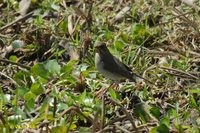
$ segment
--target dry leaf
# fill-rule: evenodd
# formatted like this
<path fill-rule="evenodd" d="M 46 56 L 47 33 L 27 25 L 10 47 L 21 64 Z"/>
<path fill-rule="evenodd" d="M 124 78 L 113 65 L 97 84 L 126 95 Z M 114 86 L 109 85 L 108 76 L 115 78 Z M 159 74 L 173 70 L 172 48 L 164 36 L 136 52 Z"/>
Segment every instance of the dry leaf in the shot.
<path fill-rule="evenodd" d="M 31 4 L 31 0 L 21 0 L 19 4 L 19 12 L 22 16 L 26 14 L 27 13 L 29 8 L 30 8 Z"/>
<path fill-rule="evenodd" d="M 73 7 L 73 9 L 74 9 L 76 14 L 84 19 L 88 20 L 87 19 L 87 16 L 83 11 L 76 7 Z"/>
<path fill-rule="evenodd" d="M 73 17 L 74 16 L 70 15 L 68 17 L 68 31 L 70 35 L 72 35 L 74 31 L 73 24 Z"/>
<path fill-rule="evenodd" d="M 182 0 L 182 2 L 190 6 L 193 6 L 194 2 L 194 0 Z"/>
<path fill-rule="evenodd" d="M 127 6 L 123 8 L 115 17 L 113 21 L 113 24 L 115 22 L 119 22 L 120 21 L 124 18 L 127 13 L 131 8 L 130 6 Z"/>

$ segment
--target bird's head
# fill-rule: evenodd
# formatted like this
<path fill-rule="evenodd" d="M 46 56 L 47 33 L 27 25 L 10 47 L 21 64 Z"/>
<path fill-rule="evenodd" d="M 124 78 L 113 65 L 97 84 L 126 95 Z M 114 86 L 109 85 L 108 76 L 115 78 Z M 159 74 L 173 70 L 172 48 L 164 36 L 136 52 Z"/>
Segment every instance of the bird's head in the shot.
<path fill-rule="evenodd" d="M 103 42 L 96 42 L 94 46 L 95 50 L 99 53 L 104 53 L 108 51 L 106 44 Z"/>

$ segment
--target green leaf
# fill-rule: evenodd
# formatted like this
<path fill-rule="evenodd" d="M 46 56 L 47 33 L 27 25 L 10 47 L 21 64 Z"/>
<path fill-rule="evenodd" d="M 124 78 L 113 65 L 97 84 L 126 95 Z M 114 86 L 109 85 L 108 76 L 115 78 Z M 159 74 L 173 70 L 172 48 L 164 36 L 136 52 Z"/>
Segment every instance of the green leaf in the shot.
<path fill-rule="evenodd" d="M 32 99 L 35 100 L 36 96 L 34 93 L 30 92 L 29 92 L 25 94 L 24 97 L 25 100 L 28 101 Z"/>
<path fill-rule="evenodd" d="M 19 97 L 23 97 L 25 93 L 26 94 L 29 90 L 30 89 L 24 86 L 20 86 L 22 87 L 17 88 L 15 92 L 17 94 L 18 94 Z"/>
<path fill-rule="evenodd" d="M 49 104 L 49 100 L 48 102 L 46 98 L 43 102 L 39 111 L 40 114 L 41 112 L 41 114 L 45 112 L 46 109 Z"/>
<path fill-rule="evenodd" d="M 198 89 L 189 89 L 190 94 L 191 93 L 195 93 L 200 94 L 200 88 L 196 88 Z"/>
<path fill-rule="evenodd" d="M 67 32 L 68 27 L 67 29 L 68 24 L 65 18 L 61 23 L 60 21 L 59 27 L 60 31 L 63 31 L 64 33 Z"/>
<path fill-rule="evenodd" d="M 150 133 L 157 133 L 157 130 L 156 132 L 157 128 L 155 127 L 150 129 Z"/>
<path fill-rule="evenodd" d="M 150 119 L 151 118 L 149 114 L 148 109 L 149 108 L 147 104 L 146 106 L 146 103 L 140 102 L 142 103 L 139 103 L 135 105 L 134 106 L 134 110 L 133 108 L 134 114 L 135 116 L 140 118 L 141 119 L 143 123 L 147 123 Z"/>
<path fill-rule="evenodd" d="M 34 109 L 35 99 L 32 99 L 26 102 L 25 103 L 25 109 L 29 111 L 33 111 L 35 108 Z"/>
<path fill-rule="evenodd" d="M 105 39 L 107 40 L 112 39 L 114 38 L 113 34 L 108 30 L 105 30 L 107 31 L 103 34 Z"/>
<path fill-rule="evenodd" d="M 144 98 L 147 98 L 145 100 L 149 99 L 148 98 L 148 93 L 149 93 L 147 89 L 146 84 L 143 88 L 142 94 Z"/>
<path fill-rule="evenodd" d="M 4 101 L 4 104 L 10 102 L 11 98 L 11 95 L 9 94 L 3 94 L 2 92 L 1 97 L 0 101 L 1 99 L 3 103 Z"/>
<path fill-rule="evenodd" d="M 44 68 L 43 64 L 37 64 L 35 65 L 31 68 L 31 70 L 32 74 L 37 77 L 38 76 L 43 77 L 41 78 L 48 79 L 50 77 L 50 73 Z"/>
<path fill-rule="evenodd" d="M 68 94 L 68 98 L 67 96 L 66 101 L 67 105 L 72 106 L 73 105 L 75 100 L 76 100 L 76 97 L 71 95 L 72 94 Z"/>
<path fill-rule="evenodd" d="M 166 125 L 169 129 L 170 123 L 170 119 L 166 117 L 164 119 L 163 117 L 160 121 L 160 123 Z"/>
<path fill-rule="evenodd" d="M 12 56 L 9 57 L 9 60 L 16 62 L 17 60 L 17 56 L 12 55 Z"/>
<path fill-rule="evenodd" d="M 122 41 L 118 40 L 116 41 L 115 42 L 115 47 L 118 51 L 122 51 L 123 50 L 125 45 L 124 44 Z"/>
<path fill-rule="evenodd" d="M 96 79 L 97 75 L 97 73 L 89 73 L 89 77 L 92 79 Z M 84 76 L 85 76 L 85 75 L 84 74 Z"/>
<path fill-rule="evenodd" d="M 175 68 L 180 68 L 178 69 L 184 70 L 184 66 L 185 66 L 182 62 L 175 60 L 172 61 L 172 66 Z"/>
<path fill-rule="evenodd" d="M 145 39 L 145 37 L 148 37 L 149 35 L 149 33 L 147 31 L 145 26 L 141 24 L 136 23 L 136 24 L 133 25 L 132 32 L 132 39 L 135 39 L 133 40 L 137 43 L 136 44 L 140 45 L 143 44 L 143 43 Z"/>
<path fill-rule="evenodd" d="M 26 84 L 24 84 L 28 81 L 30 81 L 30 72 L 29 71 L 25 72 L 27 71 L 21 71 L 17 72 L 14 76 L 15 81 L 18 83 L 18 84 L 26 86 Z"/>
<path fill-rule="evenodd" d="M 90 72 L 88 71 L 82 71 L 83 78 L 84 77 L 86 77 L 90 75 Z"/>
<path fill-rule="evenodd" d="M 111 97 L 112 98 L 116 100 L 117 98 L 115 91 L 111 88 L 109 88 L 109 90 Z"/>
<path fill-rule="evenodd" d="M 144 34 L 146 31 L 146 27 L 144 25 L 136 23 L 137 24 L 134 24 L 132 31 L 133 34 L 136 35 L 140 36 L 144 35 Z"/>
<path fill-rule="evenodd" d="M 61 69 L 61 68 L 57 61 L 55 60 L 52 60 L 48 61 L 48 62 L 44 64 L 44 68 L 50 72 L 52 74 L 59 74 Z"/>
<path fill-rule="evenodd" d="M 198 105 L 197 105 L 196 101 L 192 95 L 190 95 L 190 103 L 194 108 L 198 109 Z"/>
<path fill-rule="evenodd" d="M 46 116 L 43 112 L 42 114 L 37 117 L 38 118 L 33 119 L 30 123 L 30 125 L 34 125 L 32 126 L 37 125 L 39 125 L 37 124 L 46 118 Z"/>
<path fill-rule="evenodd" d="M 74 68 L 74 65 L 78 62 L 75 60 L 70 60 L 65 66 L 61 68 L 61 71 L 62 73 L 71 74 L 71 73 Z"/>
<path fill-rule="evenodd" d="M 22 116 L 20 115 L 14 115 L 16 114 L 12 115 L 8 117 L 9 123 L 9 124 L 13 123 L 11 124 L 16 124 L 20 122 L 21 122 Z"/>
<path fill-rule="evenodd" d="M 42 16 L 43 15 L 37 15 L 37 16 L 34 20 L 34 24 L 36 24 L 38 26 L 44 26 L 44 20 Z"/>
<path fill-rule="evenodd" d="M 130 43 L 131 39 L 131 37 L 129 35 L 125 34 L 121 33 L 123 34 L 120 34 L 120 36 L 124 42 L 129 43 Z"/>
<path fill-rule="evenodd" d="M 72 124 L 68 123 L 67 126 L 70 126 L 68 128 L 70 129 L 68 130 L 73 130 L 77 128 L 77 126 L 76 125 L 72 123 Z"/>
<path fill-rule="evenodd" d="M 167 116 L 170 118 L 174 118 L 175 116 L 175 118 L 180 116 L 175 109 L 171 109 L 167 112 Z"/>
<path fill-rule="evenodd" d="M 150 109 L 150 113 L 159 120 L 160 118 L 160 112 L 158 107 L 153 107 Z"/>
<path fill-rule="evenodd" d="M 150 133 L 169 133 L 169 128 L 164 124 L 162 124 L 157 127 L 152 128 L 150 131 Z"/>
<path fill-rule="evenodd" d="M 51 130 L 52 133 L 66 133 L 67 131 L 67 126 L 56 126 L 58 127 L 53 127 Z"/>
<path fill-rule="evenodd" d="M 82 132 L 83 133 L 83 132 L 86 133 L 87 132 L 88 133 L 92 130 L 88 127 L 80 127 L 79 130 L 80 133 Z"/>
<path fill-rule="evenodd" d="M 157 126 L 157 133 L 169 133 L 169 129 L 165 124 L 161 124 L 158 128 Z"/>
<path fill-rule="evenodd" d="M 183 119 L 184 121 L 190 118 L 190 113 L 188 111 L 184 111 L 183 115 Z"/>
<path fill-rule="evenodd" d="M 60 6 L 56 5 L 57 4 L 53 4 L 52 3 L 51 8 L 57 11 L 61 10 L 60 9 Z"/>
<path fill-rule="evenodd" d="M 57 108 L 58 111 L 64 110 L 70 107 L 65 103 L 58 103 Z"/>
<path fill-rule="evenodd" d="M 86 64 L 83 64 L 79 65 L 77 70 L 83 72 L 81 71 L 86 71 L 88 67 Z"/>
<path fill-rule="evenodd" d="M 19 108 L 16 108 L 15 113 L 17 115 L 21 116 L 23 118 L 26 116 L 23 110 Z"/>
<path fill-rule="evenodd" d="M 24 42 L 20 40 L 14 40 L 11 44 L 14 49 L 20 48 L 24 46 Z"/>
<path fill-rule="evenodd" d="M 84 90 L 84 92 L 79 96 L 78 101 L 79 104 L 83 104 L 84 101 L 86 97 L 86 90 Z"/>
<path fill-rule="evenodd" d="M 91 115 L 91 112 L 89 112 L 83 111 L 85 112 L 81 112 L 85 115 L 84 116 L 89 117 L 87 116 Z M 87 120 L 85 119 L 87 118 L 83 117 L 83 115 L 80 114 L 78 114 L 78 115 L 81 121 L 82 120 Z"/>
<path fill-rule="evenodd" d="M 58 95 L 57 91 L 54 87 L 51 92 L 51 96 L 56 97 L 57 99 Z"/>
<path fill-rule="evenodd" d="M 41 83 L 33 83 L 31 86 L 31 92 L 35 94 L 36 95 L 42 94 L 44 91 L 41 85 L 39 84 Z"/>
<path fill-rule="evenodd" d="M 84 101 L 84 104 L 88 106 L 92 106 L 93 104 L 93 98 L 86 97 Z"/>

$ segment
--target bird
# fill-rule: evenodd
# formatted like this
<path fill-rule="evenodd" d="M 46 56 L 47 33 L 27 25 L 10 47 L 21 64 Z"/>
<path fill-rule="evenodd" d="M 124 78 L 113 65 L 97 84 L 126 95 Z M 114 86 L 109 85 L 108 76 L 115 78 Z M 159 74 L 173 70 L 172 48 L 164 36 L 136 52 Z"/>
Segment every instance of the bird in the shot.
<path fill-rule="evenodd" d="M 96 42 L 94 46 L 95 50 L 96 50 L 95 59 L 95 66 L 99 72 L 100 73 L 105 77 L 115 82 L 115 83 L 119 83 L 127 79 L 133 82 L 136 82 L 136 79 L 139 78 L 143 79 L 148 82 L 151 83 L 150 81 L 135 73 L 125 64 L 119 60 L 119 59 L 112 55 L 107 47 L 105 42 Z"/>

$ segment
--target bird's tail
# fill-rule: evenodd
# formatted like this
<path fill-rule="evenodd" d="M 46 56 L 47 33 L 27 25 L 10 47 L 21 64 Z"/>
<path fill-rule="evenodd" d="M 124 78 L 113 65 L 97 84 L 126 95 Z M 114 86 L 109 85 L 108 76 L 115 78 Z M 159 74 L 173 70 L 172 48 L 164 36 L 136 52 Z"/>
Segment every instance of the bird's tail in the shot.
<path fill-rule="evenodd" d="M 146 82 L 151 83 L 149 84 L 156 85 L 154 83 L 143 77 L 135 73 L 133 73 L 134 79 L 137 79 L 134 77 L 138 77 L 142 79 Z"/>

